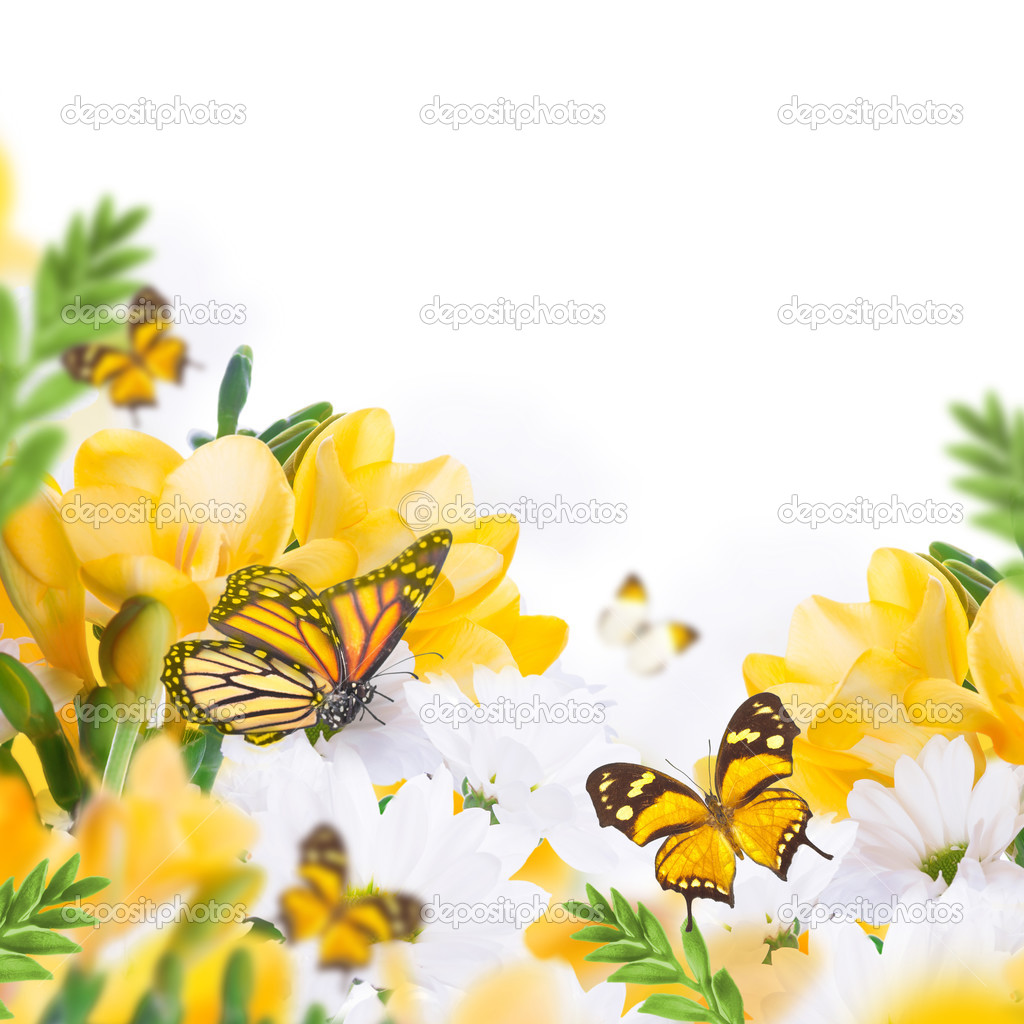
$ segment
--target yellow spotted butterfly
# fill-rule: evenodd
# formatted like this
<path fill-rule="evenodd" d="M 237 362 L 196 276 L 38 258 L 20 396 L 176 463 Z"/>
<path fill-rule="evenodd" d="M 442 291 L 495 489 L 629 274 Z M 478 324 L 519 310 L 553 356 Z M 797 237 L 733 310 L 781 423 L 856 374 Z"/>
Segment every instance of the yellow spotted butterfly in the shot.
<path fill-rule="evenodd" d="M 628 668 L 640 675 L 653 675 L 664 670 L 673 656 L 680 654 L 699 638 L 697 630 L 683 622 L 669 621 L 655 623 L 649 622 L 649 601 L 645 586 L 637 575 L 631 573 L 621 585 L 612 604 L 602 612 L 598 622 L 598 632 L 602 639 L 610 645 L 627 647 Z"/>
<path fill-rule="evenodd" d="M 129 344 L 127 349 L 101 344 L 85 344 L 71 347 L 62 353 L 62 362 L 71 377 L 98 388 L 109 383 L 109 396 L 112 403 L 134 411 L 137 407 L 156 405 L 155 381 L 159 380 L 180 383 L 188 361 L 186 343 L 171 332 L 174 323 L 163 316 L 160 311 L 169 303 L 153 289 L 146 288 L 139 291 L 131 302 L 128 321 Z"/>
<path fill-rule="evenodd" d="M 353 969 L 369 964 L 373 943 L 413 937 L 422 924 L 422 906 L 418 899 L 402 894 L 368 892 L 353 893 L 349 886 L 347 854 L 341 836 L 330 825 L 320 825 L 301 843 L 299 873 L 305 884 L 286 890 L 280 899 L 285 933 L 291 942 L 319 939 L 320 966 Z"/>
<path fill-rule="evenodd" d="M 662 887 L 680 892 L 687 898 L 688 932 L 692 926 L 692 901 L 699 897 L 734 905 L 733 884 L 737 857 L 748 856 L 784 880 L 797 848 L 805 844 L 829 860 L 832 856 L 817 848 L 805 834 L 811 811 L 802 797 L 789 790 L 770 787 L 793 774 L 792 743 L 799 731 L 775 694 L 761 693 L 746 700 L 733 715 L 720 744 L 711 794 L 701 798 L 692 789 L 667 774 L 636 764 L 612 763 L 592 771 L 586 785 L 601 826 L 613 826 L 641 847 L 657 839 L 665 839 L 655 857 L 655 874 Z"/>
<path fill-rule="evenodd" d="M 320 724 L 335 730 L 352 721 L 375 694 L 372 679 L 396 645 L 434 585 L 452 544 L 452 532 L 440 529 L 423 536 L 388 564 L 317 594 L 293 574 L 268 566 L 249 566 L 230 575 L 223 595 L 210 614 L 209 622 L 230 640 L 187 640 L 171 646 L 165 658 L 162 678 L 174 706 L 191 722 L 214 725 L 224 733 L 242 735 L 257 746 L 275 742 L 288 733 Z"/>

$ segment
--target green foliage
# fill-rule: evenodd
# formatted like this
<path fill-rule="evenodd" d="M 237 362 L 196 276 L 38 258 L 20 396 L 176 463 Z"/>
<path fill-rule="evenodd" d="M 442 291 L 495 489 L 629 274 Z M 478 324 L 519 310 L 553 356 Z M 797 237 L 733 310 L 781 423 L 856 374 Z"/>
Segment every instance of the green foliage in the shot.
<path fill-rule="evenodd" d="M 742 1024 L 744 1017 L 742 997 L 734 981 L 724 968 L 712 975 L 707 947 L 696 923 L 689 932 L 681 928 L 683 952 L 690 974 L 678 960 L 660 923 L 647 907 L 638 902 L 636 912 L 620 893 L 611 888 L 609 900 L 587 884 L 588 903 L 570 901 L 565 904 L 566 909 L 576 916 L 600 923 L 586 926 L 572 936 L 576 940 L 599 944 L 598 948 L 585 955 L 587 961 L 623 964 L 607 980 L 651 985 L 680 984 L 703 996 L 704 1004 L 681 995 L 658 993 L 647 997 L 639 1012 L 681 1021 L 700 1021 L 709 1024 Z"/>
<path fill-rule="evenodd" d="M 58 932 L 63 929 L 92 925 L 96 920 L 78 906 L 58 906 L 91 896 L 110 883 L 108 879 L 95 876 L 75 880 L 80 861 L 80 855 L 76 854 L 54 872 L 47 884 L 46 879 L 48 860 L 42 861 L 32 869 L 16 890 L 12 876 L 0 888 L 0 983 L 50 979 L 53 975 L 32 957 L 46 955 L 66 955 L 81 951 L 80 945 Z M 0 1002 L 0 1018 L 10 1018 L 10 1012 Z"/>
<path fill-rule="evenodd" d="M 90 221 L 78 214 L 73 218 L 63 243 L 48 248 L 37 271 L 34 284 L 35 303 L 31 331 L 24 332 L 13 292 L 0 284 L 0 458 L 9 455 L 0 467 L 0 525 L 33 495 L 57 457 L 64 440 L 62 429 L 39 421 L 61 410 L 87 389 L 54 363 L 56 358 L 72 345 L 108 341 L 110 335 L 124 329 L 113 320 L 103 325 L 84 323 L 72 311 L 83 306 L 124 303 L 141 287 L 141 282 L 124 277 L 125 272 L 150 258 L 149 251 L 126 244 L 148 214 L 140 207 L 117 216 L 111 198 L 102 200 Z"/>
<path fill-rule="evenodd" d="M 1024 409 L 1008 414 L 997 394 L 991 393 L 985 397 L 982 407 L 976 410 L 961 402 L 950 407 L 952 415 L 969 436 L 965 442 L 954 444 L 947 448 L 948 453 L 968 468 L 970 474 L 953 481 L 961 491 L 986 503 L 990 509 L 972 517 L 975 523 L 1021 546 L 1024 541 Z"/>
<path fill-rule="evenodd" d="M 40 759 L 48 787 L 54 799 L 63 810 L 73 811 L 84 794 L 84 784 L 74 752 L 59 723 L 50 698 L 32 673 L 15 658 L 5 653 L 0 653 L 0 710 L 15 729 L 25 734 L 32 743 Z"/>

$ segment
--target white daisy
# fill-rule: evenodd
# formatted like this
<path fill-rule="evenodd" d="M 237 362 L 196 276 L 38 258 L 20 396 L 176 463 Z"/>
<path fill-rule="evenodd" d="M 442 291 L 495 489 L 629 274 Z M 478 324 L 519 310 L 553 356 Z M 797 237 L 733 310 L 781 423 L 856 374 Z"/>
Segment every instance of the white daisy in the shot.
<path fill-rule="evenodd" d="M 511 871 L 494 850 L 500 847 L 500 827 L 490 827 L 488 813 L 480 809 L 453 814 L 453 778 L 445 768 L 410 779 L 381 811 L 365 765 L 351 749 L 336 745 L 325 759 L 299 734 L 274 746 L 279 755 L 271 764 L 256 750 L 222 769 L 216 792 L 250 813 L 260 826 L 260 837 L 250 857 L 267 872 L 267 884 L 253 914 L 282 925 L 279 900 L 284 891 L 298 884 L 298 845 L 319 823 L 331 824 L 346 844 L 350 887 L 415 897 L 424 907 L 424 924 L 414 940 L 380 943 L 374 947 L 372 963 L 358 975 L 374 987 L 394 988 L 397 975 L 407 987 L 424 989 L 424 1000 L 443 1009 L 478 974 L 498 965 L 504 957 L 522 948 L 522 929 L 546 907 L 549 895 L 531 883 L 507 880 Z M 354 978 L 351 972 L 317 969 L 317 945 L 312 941 L 293 947 L 301 981 L 297 988 L 308 1001 L 322 1003 L 332 1014 L 339 1009 Z"/>
<path fill-rule="evenodd" d="M 891 904 L 894 897 L 902 904 L 918 904 L 942 895 L 957 878 L 975 893 L 996 893 L 1000 902 L 1016 905 L 1024 904 L 1024 870 L 1008 859 L 1004 853 L 1024 825 L 1020 799 L 1024 770 L 993 758 L 976 784 L 973 753 L 962 736 L 951 741 L 936 735 L 926 745 L 915 760 L 906 755 L 896 763 L 892 788 L 867 779 L 856 782 L 848 799 L 850 818 L 858 824 L 857 839 L 822 899 L 841 905 L 860 898 L 867 904 Z"/>
<path fill-rule="evenodd" d="M 428 736 L 458 782 L 464 781 L 468 802 L 488 808 L 505 829 L 503 842 L 516 844 L 521 864 L 544 838 L 565 862 L 583 871 L 605 871 L 616 862 L 615 847 L 603 838 L 585 785 L 591 770 L 610 761 L 638 759 L 635 750 L 609 741 L 605 724 L 605 705 L 577 681 L 551 675 L 523 677 L 512 668 L 497 673 L 479 666 L 474 673 L 473 687 L 478 703 L 474 704 L 451 678 L 436 674 L 429 683 L 406 682 L 405 690 L 410 706 L 417 711 Z"/>

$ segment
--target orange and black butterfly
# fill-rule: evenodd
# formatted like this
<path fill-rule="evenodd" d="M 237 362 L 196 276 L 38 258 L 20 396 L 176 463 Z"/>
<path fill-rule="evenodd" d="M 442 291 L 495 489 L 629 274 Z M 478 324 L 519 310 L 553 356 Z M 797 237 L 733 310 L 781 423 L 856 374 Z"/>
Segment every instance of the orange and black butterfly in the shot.
<path fill-rule="evenodd" d="M 161 380 L 179 384 L 188 363 L 186 343 L 172 333 L 173 321 L 165 317 L 162 312 L 168 305 L 167 300 L 150 287 L 139 291 L 131 301 L 128 319 L 128 349 L 97 343 L 73 346 L 62 353 L 62 361 L 70 377 L 98 388 L 108 384 L 111 403 L 134 411 L 138 407 L 156 405 L 156 381 Z"/>
<path fill-rule="evenodd" d="M 347 856 L 341 836 L 330 825 L 320 825 L 301 843 L 299 873 L 305 884 L 286 890 L 281 898 L 284 931 L 291 942 L 319 939 L 320 966 L 353 969 L 366 966 L 370 961 L 373 944 L 384 941 L 413 938 L 422 924 L 422 904 L 413 897 L 400 893 L 354 892 L 350 889 Z"/>
<path fill-rule="evenodd" d="M 803 844 L 830 860 L 832 856 L 817 848 L 806 835 L 806 826 L 812 814 L 804 798 L 789 790 L 770 787 L 793 774 L 792 744 L 799 731 L 775 694 L 761 693 L 746 700 L 733 715 L 722 739 L 715 767 L 712 793 L 702 797 L 671 776 L 637 764 L 615 763 L 597 768 L 588 778 L 587 787 L 601 826 L 613 826 L 641 847 L 657 839 L 665 840 L 655 856 L 655 874 L 662 887 L 683 893 L 687 901 L 688 931 L 692 928 L 692 900 L 702 897 L 734 905 L 733 884 L 737 857 L 747 856 L 785 879 L 796 850 Z"/>
<path fill-rule="evenodd" d="M 331 730 L 340 729 L 365 708 L 375 691 L 372 679 L 396 645 L 434 585 L 452 544 L 451 531 L 439 529 L 423 536 L 393 560 L 371 572 L 316 593 L 293 574 L 268 566 L 250 566 L 229 575 L 225 592 L 210 614 L 209 622 L 230 640 L 188 640 L 173 645 L 166 654 L 162 678 L 172 701 L 187 720 L 213 725 L 226 734 L 241 734 L 250 742 L 261 746 L 278 740 L 288 733 L 320 724 Z"/>

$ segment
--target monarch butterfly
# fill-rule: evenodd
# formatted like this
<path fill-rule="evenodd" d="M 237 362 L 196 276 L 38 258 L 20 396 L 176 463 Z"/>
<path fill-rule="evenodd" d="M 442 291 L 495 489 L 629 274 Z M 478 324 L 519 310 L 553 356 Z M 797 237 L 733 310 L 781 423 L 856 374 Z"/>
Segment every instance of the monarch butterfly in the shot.
<path fill-rule="evenodd" d="M 335 731 L 354 719 L 375 693 L 371 681 L 399 640 L 437 580 L 452 543 L 451 531 L 439 529 L 423 536 L 392 561 L 364 575 L 316 593 L 293 574 L 268 566 L 250 566 L 229 575 L 224 593 L 208 617 L 211 624 L 230 640 L 188 640 L 172 645 L 165 657 L 162 679 L 175 706 L 187 720 L 216 726 L 222 733 L 243 735 L 247 741 L 261 746 L 278 740 L 288 733 L 320 724 Z"/>
<path fill-rule="evenodd" d="M 655 874 L 662 887 L 680 892 L 686 897 L 688 917 L 687 932 L 692 928 L 692 901 L 699 897 L 734 905 L 733 884 L 736 860 L 746 855 L 784 879 L 797 849 L 805 844 L 827 859 L 833 857 L 816 847 L 806 835 L 806 824 L 812 815 L 806 802 L 794 792 L 770 787 L 793 773 L 792 742 L 799 731 L 776 695 L 764 693 L 749 698 L 735 711 L 723 735 L 716 762 L 713 792 L 702 799 L 692 789 L 668 775 L 640 765 L 624 763 L 607 764 L 592 771 L 586 785 L 601 826 L 613 826 L 641 847 L 656 839 L 665 839 L 655 858 Z"/>
<path fill-rule="evenodd" d="M 71 347 L 62 353 L 62 362 L 71 377 L 95 387 L 110 384 L 109 396 L 112 403 L 134 411 L 138 407 L 156 404 L 155 380 L 180 383 L 188 361 L 186 343 L 169 332 L 174 323 L 162 315 L 161 310 L 168 305 L 167 300 L 152 288 L 144 288 L 135 295 L 130 305 L 128 321 L 129 347 L 125 349 L 101 344 L 85 344 Z"/>
<path fill-rule="evenodd" d="M 297 942 L 317 937 L 320 942 L 320 966 L 349 969 L 369 964 L 373 942 L 412 938 L 422 923 L 422 906 L 418 900 L 405 894 L 377 893 L 351 894 L 349 882 L 347 854 L 341 836 L 330 825 L 320 825 L 301 842 L 299 872 L 305 884 L 286 890 L 281 898 L 284 929 L 290 941 Z"/>
<path fill-rule="evenodd" d="M 598 622 L 598 630 L 601 637 L 608 644 L 627 647 L 629 668 L 640 675 L 652 675 L 664 670 L 672 656 L 680 654 L 699 638 L 697 630 L 682 622 L 668 621 L 655 624 L 647 621 L 649 602 L 645 586 L 637 575 L 631 573 L 617 591 L 614 603 L 603 611 Z"/>

